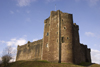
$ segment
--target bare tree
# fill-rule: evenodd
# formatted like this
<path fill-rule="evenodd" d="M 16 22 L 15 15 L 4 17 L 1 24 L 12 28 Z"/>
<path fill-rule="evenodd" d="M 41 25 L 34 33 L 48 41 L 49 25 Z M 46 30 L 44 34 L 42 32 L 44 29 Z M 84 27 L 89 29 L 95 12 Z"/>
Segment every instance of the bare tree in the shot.
<path fill-rule="evenodd" d="M 7 55 L 6 54 L 11 56 L 13 53 L 12 54 L 13 50 L 12 46 L 7 46 L 3 51 L 3 55 Z"/>
<path fill-rule="evenodd" d="M 2 62 L 4 65 L 4 67 L 6 67 L 8 63 L 13 57 L 12 57 L 15 52 L 14 51 L 12 47 L 10 46 L 6 47 L 3 51 Z"/>

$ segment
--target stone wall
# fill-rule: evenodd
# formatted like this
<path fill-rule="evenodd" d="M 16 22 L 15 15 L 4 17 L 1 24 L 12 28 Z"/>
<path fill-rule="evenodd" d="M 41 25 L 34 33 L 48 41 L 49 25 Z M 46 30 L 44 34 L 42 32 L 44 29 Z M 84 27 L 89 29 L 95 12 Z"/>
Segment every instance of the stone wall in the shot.
<path fill-rule="evenodd" d="M 74 37 L 73 44 L 73 51 L 74 63 L 77 64 L 81 63 L 82 62 L 91 62 L 90 57 L 91 59 L 90 55 L 90 52 L 88 48 L 87 49 L 87 45 L 81 44 L 80 43 L 79 38 L 79 34 L 78 29 L 79 31 L 79 27 L 78 24 L 77 26 L 75 22 L 73 25 L 73 32 L 74 30 L 73 34 L 74 32 L 73 37 Z"/>
<path fill-rule="evenodd" d="M 78 33 L 79 29 L 79 28 L 78 24 L 77 26 L 75 22 L 73 25 L 73 34 L 74 32 L 73 36 L 74 40 L 73 41 L 73 51 L 74 57 L 73 55 L 74 59 L 74 63 L 79 64 L 77 63 L 85 62 L 85 59 L 84 52 L 81 51 L 83 51 L 80 44 L 79 37 L 79 31 Z"/>
<path fill-rule="evenodd" d="M 16 61 L 23 60 L 41 60 L 42 50 L 42 39 L 34 42 L 29 42 L 28 40 L 28 43 L 24 45 L 20 46 L 17 47 L 17 54 Z"/>
<path fill-rule="evenodd" d="M 60 15 L 61 21 L 61 62 L 64 63 L 74 63 L 73 60 L 73 18 L 72 14 L 64 13 L 62 12 L 60 13 L 61 17 Z"/>

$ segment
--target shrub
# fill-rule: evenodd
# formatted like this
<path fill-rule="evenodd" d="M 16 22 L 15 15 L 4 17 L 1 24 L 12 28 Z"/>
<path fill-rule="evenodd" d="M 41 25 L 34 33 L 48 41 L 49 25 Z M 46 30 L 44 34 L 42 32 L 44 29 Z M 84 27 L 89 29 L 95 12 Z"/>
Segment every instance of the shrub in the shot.
<path fill-rule="evenodd" d="M 3 56 L 2 57 L 2 62 L 4 65 L 4 67 L 6 67 L 8 63 L 12 58 L 10 55 L 5 55 Z"/>

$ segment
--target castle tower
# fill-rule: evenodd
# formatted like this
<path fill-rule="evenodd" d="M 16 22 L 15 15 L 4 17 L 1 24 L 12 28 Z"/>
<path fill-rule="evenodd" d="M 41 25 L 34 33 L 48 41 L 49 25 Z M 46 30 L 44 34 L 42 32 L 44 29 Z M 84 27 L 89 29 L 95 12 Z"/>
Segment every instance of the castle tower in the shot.
<path fill-rule="evenodd" d="M 79 26 L 74 23 L 73 22 L 73 18 L 72 14 L 64 13 L 59 10 L 55 11 L 51 11 L 50 17 L 45 20 L 44 23 L 45 24 L 44 27 L 44 34 L 43 39 L 36 41 L 32 42 L 28 42 L 27 44 L 20 46 L 17 47 L 17 55 L 16 59 L 17 61 L 22 60 L 46 60 L 52 62 L 70 63 L 73 63 L 78 64 L 84 62 L 90 62 L 91 64 L 91 54 L 90 56 L 91 49 L 87 48 L 87 45 L 81 44 L 79 40 Z"/>
<path fill-rule="evenodd" d="M 45 23 L 44 27 L 44 31 L 43 44 L 43 49 L 42 60 L 47 60 L 53 62 L 62 62 L 67 63 L 71 63 L 75 62 L 73 60 L 73 23 L 72 14 L 64 13 L 63 13 L 59 10 L 57 11 L 51 11 L 51 13 L 50 17 L 45 20 L 44 23 Z"/>

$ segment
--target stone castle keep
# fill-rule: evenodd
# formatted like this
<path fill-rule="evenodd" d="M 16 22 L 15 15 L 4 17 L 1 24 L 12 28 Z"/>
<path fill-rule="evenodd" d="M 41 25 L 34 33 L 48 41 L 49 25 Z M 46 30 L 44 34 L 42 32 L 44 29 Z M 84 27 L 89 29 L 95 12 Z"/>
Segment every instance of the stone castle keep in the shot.
<path fill-rule="evenodd" d="M 28 43 L 24 45 L 20 46 L 17 47 L 17 54 L 16 61 L 25 60 L 46 60 L 52 62 L 71 63 L 73 63 L 78 64 L 82 62 L 91 62 L 91 60 L 90 51 L 91 51 L 88 47 L 87 49 L 87 45 L 84 45 L 80 43 L 79 38 L 79 32 L 78 34 L 79 26 L 75 24 L 77 23 L 73 23 L 73 18 L 72 14 L 64 13 L 59 10 L 55 11 L 51 11 L 50 17 L 45 20 L 44 23 L 45 24 L 44 27 L 44 32 L 43 39 L 36 41 L 32 42 L 28 41 Z"/>

